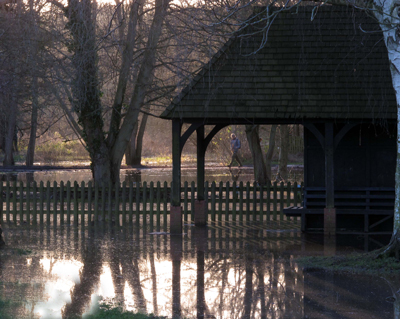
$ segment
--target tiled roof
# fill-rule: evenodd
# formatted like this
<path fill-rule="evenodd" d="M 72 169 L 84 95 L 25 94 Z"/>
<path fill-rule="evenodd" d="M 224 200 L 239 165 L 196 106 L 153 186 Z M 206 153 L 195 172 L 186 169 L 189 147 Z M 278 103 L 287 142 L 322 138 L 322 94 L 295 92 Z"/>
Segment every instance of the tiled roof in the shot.
<path fill-rule="evenodd" d="M 245 36 L 255 30 L 247 30 L 230 39 L 184 90 L 173 101 L 160 117 L 169 119 L 178 118 L 188 121 L 203 119 L 207 122 L 233 120 L 245 122 L 257 119 L 281 120 L 297 122 L 302 119 L 396 119 L 397 114 L 394 91 L 392 86 L 387 53 L 378 24 L 364 13 L 351 7 L 321 6 L 315 18 L 311 21 L 312 7 L 299 7 L 297 11 L 280 13 L 271 26 L 268 35 L 268 40 L 264 48 L 252 55 L 260 44 L 263 34 Z"/>

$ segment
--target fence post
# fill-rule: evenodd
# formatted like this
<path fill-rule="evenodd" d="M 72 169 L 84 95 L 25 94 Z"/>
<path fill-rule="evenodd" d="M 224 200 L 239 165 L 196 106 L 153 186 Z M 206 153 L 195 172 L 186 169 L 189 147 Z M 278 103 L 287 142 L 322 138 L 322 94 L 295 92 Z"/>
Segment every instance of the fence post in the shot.
<path fill-rule="evenodd" d="M 236 181 L 234 181 L 232 185 L 232 220 L 236 222 L 236 213 L 237 195 L 237 188 Z"/>
<path fill-rule="evenodd" d="M 246 184 L 246 221 L 249 221 L 250 219 L 250 184 L 249 180 Z"/>
<path fill-rule="evenodd" d="M 6 219 L 7 223 L 10 223 L 10 183 L 8 179 L 6 182 Z"/>
<path fill-rule="evenodd" d="M 77 226 L 78 224 L 78 185 L 77 181 L 74 181 L 74 214 L 74 226 Z"/>
<path fill-rule="evenodd" d="M 264 185 L 258 185 L 259 189 L 260 203 L 259 220 L 261 222 L 263 221 L 264 213 Z"/>
<path fill-rule="evenodd" d="M 47 208 L 46 215 L 46 224 L 49 225 L 50 221 L 50 212 L 51 208 L 50 203 L 50 198 L 51 186 L 50 181 L 47 181 L 46 186 L 46 210 Z"/>
<path fill-rule="evenodd" d="M 239 186 L 239 197 L 240 195 L 239 202 L 239 221 L 242 222 L 243 222 L 243 197 L 244 199 L 243 192 L 244 192 L 243 183 L 244 182 L 240 181 Z"/>
<path fill-rule="evenodd" d="M 267 194 L 266 198 L 267 208 L 266 220 L 269 221 L 270 221 L 270 215 L 271 211 L 270 207 L 271 203 L 271 182 L 270 179 L 267 183 L 267 188 L 266 192 Z"/>
<path fill-rule="evenodd" d="M 186 181 L 184 182 L 183 191 L 183 209 L 184 221 L 187 222 L 188 220 L 188 196 L 189 198 L 188 189 L 188 182 Z"/>
<path fill-rule="evenodd" d="M 285 201 L 284 200 L 284 182 L 281 182 L 280 185 L 280 220 L 283 220 L 283 210 Z"/>
<path fill-rule="evenodd" d="M 43 181 L 40 181 L 40 184 L 39 189 L 40 187 L 39 196 L 40 196 L 39 199 L 40 199 L 39 204 L 39 209 L 40 215 L 39 217 L 41 226 L 43 224 L 44 206 L 44 185 Z"/>
<path fill-rule="evenodd" d="M 156 204 L 157 222 L 157 226 L 159 229 L 160 225 L 160 221 L 161 205 L 161 186 L 160 181 L 157 181 L 156 190 Z"/>
<path fill-rule="evenodd" d="M 24 220 L 23 215 L 23 207 L 24 191 L 23 186 L 24 188 L 23 181 L 20 181 L 19 190 L 19 206 L 20 214 L 19 218 L 20 220 L 20 224 L 22 225 Z"/>
<path fill-rule="evenodd" d="M 31 218 L 31 198 L 30 183 L 31 182 L 27 181 L 26 186 L 26 192 L 25 190 L 26 198 L 26 221 L 29 225 L 30 224 Z M 1 196 L 1 191 L 0 194 Z"/>
<path fill-rule="evenodd" d="M 122 224 L 123 226 L 126 222 L 126 181 L 123 181 L 122 186 Z"/>
<path fill-rule="evenodd" d="M 292 189 L 291 184 L 289 181 L 286 186 L 286 207 L 290 207 L 291 205 L 291 197 Z M 291 220 L 291 218 L 290 217 L 286 217 L 287 220 Z"/>
<path fill-rule="evenodd" d="M 143 183 L 143 214 L 142 212 L 143 219 L 143 223 L 146 224 L 147 220 L 147 183 L 145 180 Z"/>
<path fill-rule="evenodd" d="M 230 203 L 229 204 L 230 198 L 230 183 L 228 180 L 226 183 L 226 188 L 225 209 L 225 221 L 229 221 L 229 217 Z"/>
<path fill-rule="evenodd" d="M 80 212 L 81 218 L 80 220 L 82 228 L 85 226 L 85 192 L 85 186 L 86 186 L 84 181 L 81 181 L 81 208 Z"/>
<path fill-rule="evenodd" d="M 206 214 L 205 219 L 206 217 L 206 223 L 209 219 L 209 183 L 207 180 L 205 183 L 204 194 L 205 208 L 207 213 Z"/>
<path fill-rule="evenodd" d="M 37 223 L 37 182 L 35 181 L 33 181 L 33 214 L 33 225 L 36 225 Z M 1 184 L 2 186 L 2 181 Z"/>
<path fill-rule="evenodd" d="M 60 183 L 60 224 L 63 225 L 64 223 L 64 183 L 62 180 Z"/>
<path fill-rule="evenodd" d="M 138 182 L 135 183 L 136 189 L 136 223 L 138 224 L 140 220 L 140 183 Z"/>
<path fill-rule="evenodd" d="M 219 186 L 219 191 L 218 208 L 218 221 L 221 221 L 222 219 L 222 209 L 223 193 L 223 183 L 224 182 L 220 181 Z"/>
<path fill-rule="evenodd" d="M 98 222 L 99 204 L 99 184 L 100 183 L 96 182 L 94 184 L 95 191 L 94 206 L 94 220 L 95 226 Z"/>
<path fill-rule="evenodd" d="M 133 183 L 131 180 L 129 183 L 129 224 L 132 224 L 133 218 Z"/>
<path fill-rule="evenodd" d="M 56 226 L 57 224 L 57 183 L 55 180 L 53 183 L 53 215 L 53 225 Z"/>
<path fill-rule="evenodd" d="M 13 182 L 13 223 L 16 224 L 17 216 L 17 203 L 16 205 L 17 199 L 17 182 L 15 179 Z"/>
<path fill-rule="evenodd" d="M 252 221 L 255 221 L 256 219 L 257 203 L 257 185 L 255 181 L 253 184 L 253 204 L 252 217 Z"/>
<path fill-rule="evenodd" d="M 216 184 L 214 180 L 211 185 L 211 220 L 214 221 L 215 221 L 215 217 L 216 207 L 215 208 L 216 202 Z"/>
<path fill-rule="evenodd" d="M 92 181 L 89 181 L 88 184 L 88 205 L 88 213 L 87 221 L 88 219 L 88 224 L 89 228 L 91 226 L 92 212 L 92 194 L 93 190 L 92 185 Z"/>
<path fill-rule="evenodd" d="M 67 224 L 70 225 L 71 219 L 70 221 L 71 209 L 71 183 L 69 180 L 66 185 L 67 190 Z"/>
<path fill-rule="evenodd" d="M 168 184 L 165 180 L 164 182 L 164 194 L 163 203 L 164 207 L 163 212 L 163 221 L 164 229 L 167 229 L 167 222 L 168 204 Z"/>
<path fill-rule="evenodd" d="M 153 226 L 154 222 L 154 183 L 152 180 L 150 183 L 150 193 L 149 197 L 150 207 L 150 223 L 151 227 Z"/>
<path fill-rule="evenodd" d="M 190 211 L 191 221 L 190 220 L 191 224 L 195 219 L 194 217 L 195 209 L 195 198 L 196 200 L 195 191 L 196 193 L 195 183 L 193 180 L 191 183 L 191 207 Z"/>
<path fill-rule="evenodd" d="M 273 220 L 277 220 L 277 181 L 274 181 L 273 186 Z"/>

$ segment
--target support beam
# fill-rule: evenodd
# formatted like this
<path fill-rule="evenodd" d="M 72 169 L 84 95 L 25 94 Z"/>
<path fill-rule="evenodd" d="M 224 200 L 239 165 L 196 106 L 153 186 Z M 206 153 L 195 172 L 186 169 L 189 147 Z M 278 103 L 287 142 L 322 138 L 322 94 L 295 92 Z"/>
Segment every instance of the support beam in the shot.
<path fill-rule="evenodd" d="M 172 191 L 170 214 L 170 232 L 173 234 L 182 234 L 182 219 L 181 196 L 181 129 L 182 125 L 179 120 L 172 120 L 172 160 L 173 164 L 172 173 L 172 186 L 171 193 Z"/>
<path fill-rule="evenodd" d="M 195 226 L 205 226 L 207 222 L 208 213 L 205 198 L 205 191 L 204 187 L 205 181 L 205 154 L 206 148 L 204 136 L 205 135 L 204 128 L 204 124 L 196 129 L 197 135 L 197 200 L 195 201 L 194 214 L 194 220 Z"/>
<path fill-rule="evenodd" d="M 197 134 L 197 199 L 200 201 L 204 200 L 204 194 L 205 172 L 205 151 L 204 130 L 204 125 L 202 125 L 196 130 Z"/>
<path fill-rule="evenodd" d="M 325 157 L 325 177 L 326 199 L 326 207 L 324 210 L 324 233 L 327 235 L 331 235 L 335 234 L 336 230 L 336 210 L 334 207 L 334 128 L 333 123 L 325 123 L 325 145 L 324 149 Z"/>
<path fill-rule="evenodd" d="M 324 151 L 325 155 L 325 175 L 326 197 L 326 208 L 334 208 L 334 140 L 333 123 L 325 123 L 325 147 Z"/>

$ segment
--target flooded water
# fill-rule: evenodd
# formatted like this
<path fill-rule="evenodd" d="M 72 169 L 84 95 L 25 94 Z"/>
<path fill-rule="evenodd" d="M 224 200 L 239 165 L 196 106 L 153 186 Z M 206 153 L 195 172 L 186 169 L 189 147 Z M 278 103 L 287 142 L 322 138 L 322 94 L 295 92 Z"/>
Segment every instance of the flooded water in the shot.
<path fill-rule="evenodd" d="M 102 303 L 117 304 L 128 310 L 150 313 L 171 318 L 389 318 L 398 318 L 393 300 L 393 289 L 398 290 L 396 283 L 384 278 L 338 274 L 315 271 L 303 271 L 295 262 L 296 256 L 338 254 L 375 249 L 387 243 L 388 237 L 370 236 L 338 236 L 329 240 L 319 235 L 306 235 L 301 233 L 297 223 L 283 221 L 251 223 L 213 223 L 204 228 L 184 225 L 184 235 L 174 236 L 168 234 L 168 229 L 158 229 L 134 225 L 119 227 L 108 225 L 87 228 L 69 226 L 36 228 L 25 226 L 4 225 L 4 236 L 7 246 L 0 251 L 0 318 L 70 318 L 91 313 Z"/>
<path fill-rule="evenodd" d="M 74 168 L 58 169 L 43 169 L 32 171 L 28 171 L 15 169 L 14 171 L 5 170 L 0 167 L 0 178 L 3 180 L 12 180 L 16 179 L 20 181 L 38 181 L 51 182 L 70 181 L 87 182 L 93 178 L 90 169 L 78 169 Z M 159 168 L 155 167 L 139 168 L 121 169 L 121 181 L 131 182 L 157 182 L 157 181 L 170 183 L 172 180 L 172 167 L 165 167 Z M 205 180 L 211 182 L 225 182 L 229 181 L 244 182 L 254 182 L 254 174 L 253 167 L 243 167 L 239 169 L 235 167 L 230 171 L 227 167 L 217 166 L 207 166 L 205 172 Z M 182 167 L 181 178 L 182 183 L 187 182 L 197 182 L 197 171 L 195 167 Z M 288 181 L 301 183 L 303 180 L 303 166 L 288 166 L 289 175 Z M 273 175 L 275 176 L 278 167 L 273 167 Z"/>

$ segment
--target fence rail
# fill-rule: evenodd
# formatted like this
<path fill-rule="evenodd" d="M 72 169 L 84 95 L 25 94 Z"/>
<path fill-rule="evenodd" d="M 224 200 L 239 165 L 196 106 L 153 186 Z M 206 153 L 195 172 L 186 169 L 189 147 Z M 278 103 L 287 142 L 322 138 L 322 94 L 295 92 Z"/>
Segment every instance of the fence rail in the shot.
<path fill-rule="evenodd" d="M 169 213 L 171 194 L 171 185 L 151 182 L 138 184 L 134 182 L 111 185 L 98 185 L 73 182 L 61 183 L 39 182 L 26 183 L 15 181 L 0 182 L 0 199 L 1 217 L 0 221 L 12 223 L 23 222 L 35 224 L 39 223 L 70 224 L 84 224 L 94 220 L 117 220 L 123 223 L 137 221 L 149 222 L 152 226 L 156 220 L 158 226 L 162 221 L 166 224 Z M 206 200 L 209 213 L 209 220 L 215 221 L 274 220 L 284 220 L 283 208 L 290 206 L 301 206 L 301 200 L 302 184 L 293 183 L 270 183 L 263 187 L 249 183 L 211 183 L 205 182 L 205 188 Z M 197 197 L 197 188 L 194 182 L 190 183 L 185 182 L 181 189 L 181 198 L 184 222 L 194 221 L 194 202 Z"/>

